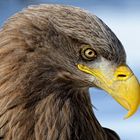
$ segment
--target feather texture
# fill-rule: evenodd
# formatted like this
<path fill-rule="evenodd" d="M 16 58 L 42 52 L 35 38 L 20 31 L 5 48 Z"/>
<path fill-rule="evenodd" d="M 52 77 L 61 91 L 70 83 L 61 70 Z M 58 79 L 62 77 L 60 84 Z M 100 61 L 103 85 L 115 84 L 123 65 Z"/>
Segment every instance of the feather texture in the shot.
<path fill-rule="evenodd" d="M 16 14 L 7 21 L 0 32 L 0 110 L 0 133 L 1 139 L 8 140 L 119 140 L 117 134 L 111 130 L 102 128 L 94 115 L 88 91 L 88 83 L 85 79 L 84 75 L 76 69 L 75 65 L 78 61 L 82 61 L 79 55 L 79 46 L 82 44 L 89 44 L 95 47 L 95 49 L 107 59 L 115 63 L 121 63 L 125 62 L 125 53 L 120 42 L 105 24 L 101 20 L 85 11 L 78 8 L 56 5 L 41 5 L 39 6 L 32 6 Z M 116 45 L 120 47 L 115 48 Z"/>

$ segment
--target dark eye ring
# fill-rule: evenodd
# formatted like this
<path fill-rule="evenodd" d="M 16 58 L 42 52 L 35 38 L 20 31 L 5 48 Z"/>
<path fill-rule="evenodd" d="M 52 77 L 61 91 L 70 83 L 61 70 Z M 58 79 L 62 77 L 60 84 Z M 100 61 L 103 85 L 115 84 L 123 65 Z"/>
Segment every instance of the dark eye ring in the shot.
<path fill-rule="evenodd" d="M 92 48 L 89 46 L 87 45 L 83 47 L 81 51 L 81 56 L 86 60 L 94 60 L 97 56 L 97 55 L 96 51 Z"/>

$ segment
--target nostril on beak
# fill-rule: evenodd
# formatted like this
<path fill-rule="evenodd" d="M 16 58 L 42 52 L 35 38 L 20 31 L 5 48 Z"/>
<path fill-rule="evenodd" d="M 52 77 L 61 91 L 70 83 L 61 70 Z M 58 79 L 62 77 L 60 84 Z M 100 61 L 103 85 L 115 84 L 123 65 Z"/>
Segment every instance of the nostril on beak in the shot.
<path fill-rule="evenodd" d="M 116 70 L 114 74 L 114 75 L 117 81 L 118 80 L 126 80 L 130 77 L 132 76 L 130 75 L 133 75 L 132 71 L 126 66 L 118 66 L 120 67 L 116 68 Z"/>
<path fill-rule="evenodd" d="M 128 76 L 124 74 L 118 74 L 117 77 L 124 78 Z"/>

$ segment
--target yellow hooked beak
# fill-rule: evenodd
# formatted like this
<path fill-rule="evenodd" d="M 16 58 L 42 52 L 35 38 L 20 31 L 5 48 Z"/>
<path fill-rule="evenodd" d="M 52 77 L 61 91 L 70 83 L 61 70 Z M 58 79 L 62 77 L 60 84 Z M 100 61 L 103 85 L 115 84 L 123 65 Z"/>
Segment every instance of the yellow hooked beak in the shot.
<path fill-rule="evenodd" d="M 124 117 L 127 118 L 133 115 L 137 110 L 139 106 L 140 100 L 140 87 L 139 83 L 137 79 L 131 70 L 126 66 L 121 66 L 117 67 L 117 68 L 111 78 L 108 76 L 101 70 L 93 68 L 90 68 L 84 65 L 80 64 L 78 64 L 78 68 L 82 71 L 95 77 L 99 83 L 97 86 L 103 89 L 109 93 L 116 101 L 126 109 L 128 110 L 128 114 Z"/>

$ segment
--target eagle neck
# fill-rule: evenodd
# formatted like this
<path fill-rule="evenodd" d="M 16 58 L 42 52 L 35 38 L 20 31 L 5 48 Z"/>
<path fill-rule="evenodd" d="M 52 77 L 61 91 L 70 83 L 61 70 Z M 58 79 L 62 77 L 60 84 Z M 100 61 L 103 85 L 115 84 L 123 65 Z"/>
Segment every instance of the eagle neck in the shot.
<path fill-rule="evenodd" d="M 36 107 L 36 116 L 40 116 L 37 119 L 36 127 L 41 125 L 44 126 L 42 130 L 43 132 L 41 132 L 39 138 L 44 137 L 42 134 L 46 133 L 47 139 L 54 140 L 58 140 L 56 139 L 63 140 L 95 140 L 99 139 L 102 140 L 106 140 L 106 136 L 105 136 L 103 128 L 101 126 L 94 115 L 92 108 L 92 106 L 87 88 L 80 89 L 78 88 L 73 88 L 73 86 L 69 83 L 68 85 L 64 84 L 55 85 L 54 83 L 52 87 L 49 87 L 48 92 L 48 96 L 42 100 L 40 101 Z M 50 92 L 53 88 L 54 90 L 50 95 Z M 46 124 L 46 126 L 43 125 Z"/>

